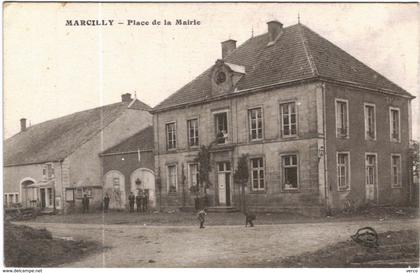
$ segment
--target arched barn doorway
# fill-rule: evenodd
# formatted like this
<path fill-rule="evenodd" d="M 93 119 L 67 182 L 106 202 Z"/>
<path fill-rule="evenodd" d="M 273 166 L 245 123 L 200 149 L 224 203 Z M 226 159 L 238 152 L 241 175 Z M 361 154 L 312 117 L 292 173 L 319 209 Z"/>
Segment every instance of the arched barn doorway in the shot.
<path fill-rule="evenodd" d="M 20 198 L 20 202 L 23 207 L 33 207 L 37 206 L 38 197 L 38 193 L 37 188 L 35 185 L 35 181 L 30 178 L 26 178 L 22 180 L 20 184 L 21 186 L 20 192 L 21 194 Z"/>
<path fill-rule="evenodd" d="M 143 190 L 147 192 L 149 197 L 149 206 L 152 207 L 156 207 L 156 203 L 155 180 L 155 176 L 153 171 L 149 169 L 145 168 L 139 168 L 134 171 L 131 175 L 130 180 L 131 181 L 130 185 L 130 190 L 136 195 L 138 194 L 139 190 Z"/>
<path fill-rule="evenodd" d="M 104 179 L 105 180 L 104 187 L 104 196 L 106 192 L 110 198 L 109 209 L 125 209 L 126 202 L 125 181 L 124 175 L 120 172 L 115 170 L 111 170 L 105 174 Z"/>

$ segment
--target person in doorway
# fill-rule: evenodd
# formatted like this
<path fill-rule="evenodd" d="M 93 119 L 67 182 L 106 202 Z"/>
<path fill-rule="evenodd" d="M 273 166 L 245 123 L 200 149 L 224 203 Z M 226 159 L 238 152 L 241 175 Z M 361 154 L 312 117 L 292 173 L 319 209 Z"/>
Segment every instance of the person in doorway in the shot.
<path fill-rule="evenodd" d="M 205 219 L 205 218 L 207 214 L 207 212 L 206 214 L 207 210 L 205 207 L 203 210 L 199 211 L 197 215 L 198 217 L 199 223 L 200 221 L 200 228 L 199 226 L 200 230 L 202 228 L 206 228 L 204 227 Z"/>
<path fill-rule="evenodd" d="M 129 203 L 129 212 L 134 212 L 134 207 L 135 197 L 133 193 L 131 191 L 128 197 Z"/>
<path fill-rule="evenodd" d="M 142 210 L 142 193 L 143 192 L 139 191 L 136 197 L 136 202 L 137 212 L 143 211 Z"/>
<path fill-rule="evenodd" d="M 88 198 L 87 194 L 84 194 L 83 198 L 82 199 L 83 213 L 88 213 L 89 211 L 89 196 Z"/>
<path fill-rule="evenodd" d="M 110 199 L 109 195 L 107 194 L 109 193 L 106 193 L 104 199 L 104 211 L 107 212 L 108 212 L 109 205 Z"/>
<path fill-rule="evenodd" d="M 143 205 L 143 210 L 144 212 L 148 210 L 148 201 L 149 197 L 148 190 L 144 190 L 146 191 L 142 192 L 143 196 L 142 203 L 143 201 L 142 207 Z"/>

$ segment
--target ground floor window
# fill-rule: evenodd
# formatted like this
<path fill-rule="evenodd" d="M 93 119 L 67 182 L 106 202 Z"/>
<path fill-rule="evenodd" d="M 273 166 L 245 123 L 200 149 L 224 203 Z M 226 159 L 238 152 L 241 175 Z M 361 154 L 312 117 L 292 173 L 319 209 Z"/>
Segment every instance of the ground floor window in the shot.
<path fill-rule="evenodd" d="M 188 164 L 188 179 L 189 187 L 196 186 L 197 186 L 198 182 L 198 164 L 194 163 L 190 163 L 192 164 Z"/>
<path fill-rule="evenodd" d="M 264 163 L 263 158 L 254 158 L 250 160 L 251 164 L 251 174 L 252 190 L 256 191 L 261 190 L 265 190 L 265 180 L 264 167 Z"/>
<path fill-rule="evenodd" d="M 283 189 L 288 190 L 294 190 L 298 189 L 298 170 L 297 159 L 297 155 L 293 154 L 295 155 L 286 155 L 282 156 L 282 161 L 283 183 Z"/>
<path fill-rule="evenodd" d="M 399 155 L 392 155 L 391 158 L 391 172 L 392 186 L 395 187 L 400 187 L 401 185 L 401 156 Z"/>
<path fill-rule="evenodd" d="M 177 166 L 175 165 L 168 165 L 167 168 L 167 174 L 168 188 L 168 192 L 171 193 L 175 193 L 177 190 Z"/>
<path fill-rule="evenodd" d="M 4 196 L 4 204 L 6 207 L 10 207 L 17 203 L 19 203 L 19 194 L 17 193 L 5 193 Z"/>
<path fill-rule="evenodd" d="M 337 153 L 337 174 L 338 188 L 339 190 L 343 190 L 348 189 L 350 184 L 349 181 L 350 174 L 349 173 L 350 169 L 349 168 L 349 153 Z"/>

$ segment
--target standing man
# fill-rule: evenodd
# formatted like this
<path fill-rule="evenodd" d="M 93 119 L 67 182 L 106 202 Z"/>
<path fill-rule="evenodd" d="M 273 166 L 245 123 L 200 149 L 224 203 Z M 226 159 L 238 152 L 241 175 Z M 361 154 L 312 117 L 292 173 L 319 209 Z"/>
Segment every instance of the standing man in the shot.
<path fill-rule="evenodd" d="M 136 199 L 137 212 L 143 211 L 142 210 L 142 193 L 140 190 L 137 194 L 135 201 Z"/>
<path fill-rule="evenodd" d="M 147 211 L 148 209 L 148 198 L 149 200 L 148 190 L 144 190 L 146 191 L 143 191 L 142 198 L 143 196 L 142 202 L 143 200 L 143 211 Z"/>
<path fill-rule="evenodd" d="M 89 212 L 89 199 L 85 193 L 82 199 L 83 211 L 83 213 L 85 213 Z"/>
<path fill-rule="evenodd" d="M 204 226 L 205 218 L 206 214 L 207 216 L 206 209 L 205 207 L 203 210 L 199 211 L 197 215 L 198 217 L 198 219 L 200 223 L 200 229 L 205 228 Z"/>
<path fill-rule="evenodd" d="M 107 212 L 108 212 L 109 205 L 110 199 L 109 195 L 107 194 L 109 193 L 106 193 L 104 199 L 104 211 Z"/>
<path fill-rule="evenodd" d="M 131 191 L 128 197 L 129 201 L 129 212 L 134 212 L 134 207 L 135 197 Z"/>

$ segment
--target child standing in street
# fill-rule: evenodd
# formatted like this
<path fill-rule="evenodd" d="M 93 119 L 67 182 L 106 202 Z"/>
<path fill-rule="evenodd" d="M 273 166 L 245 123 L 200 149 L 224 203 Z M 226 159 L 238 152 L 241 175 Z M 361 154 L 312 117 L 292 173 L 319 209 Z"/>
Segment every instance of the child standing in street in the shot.
<path fill-rule="evenodd" d="M 203 210 L 199 211 L 197 215 L 198 217 L 198 219 L 200 223 L 200 229 L 202 228 L 206 228 L 204 226 L 205 219 L 206 214 L 207 215 L 206 211 L 207 211 L 205 207 Z"/>

